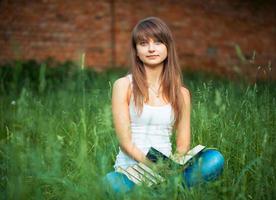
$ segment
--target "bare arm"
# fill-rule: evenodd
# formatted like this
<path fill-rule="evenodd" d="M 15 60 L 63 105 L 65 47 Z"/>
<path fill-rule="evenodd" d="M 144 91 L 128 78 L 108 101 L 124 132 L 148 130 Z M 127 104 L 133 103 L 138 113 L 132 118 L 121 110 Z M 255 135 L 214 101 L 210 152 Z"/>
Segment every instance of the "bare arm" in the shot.
<path fill-rule="evenodd" d="M 132 142 L 130 125 L 129 108 L 128 102 L 129 84 L 130 86 L 129 80 L 125 77 L 124 77 L 115 81 L 114 86 L 113 84 L 112 101 L 112 107 L 113 119 L 115 127 L 116 134 L 119 141 L 119 144 L 122 150 L 131 157 L 137 161 L 149 165 L 150 161 L 146 158 L 145 154 L 135 146 Z"/>
<path fill-rule="evenodd" d="M 181 156 L 182 155 L 183 155 L 189 151 L 190 147 L 191 134 L 190 131 L 190 115 L 191 105 L 190 94 L 189 90 L 183 87 L 181 89 L 181 93 L 184 99 L 184 108 L 181 114 L 181 119 L 176 129 L 176 134 L 177 132 L 176 139 L 176 146 L 177 154 Z"/>

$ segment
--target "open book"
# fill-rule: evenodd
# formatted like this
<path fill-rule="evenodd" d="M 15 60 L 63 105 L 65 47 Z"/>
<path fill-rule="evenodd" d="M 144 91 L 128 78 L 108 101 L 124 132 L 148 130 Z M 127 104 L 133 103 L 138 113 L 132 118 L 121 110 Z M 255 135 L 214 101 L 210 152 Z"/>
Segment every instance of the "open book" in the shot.
<path fill-rule="evenodd" d="M 138 164 L 133 165 L 125 169 L 118 167 L 116 171 L 120 172 L 124 174 L 132 181 L 136 184 L 138 184 L 138 185 L 143 183 L 149 186 L 162 182 L 166 179 L 161 176 L 161 175 L 142 163 L 138 163 Z M 171 167 L 174 167 L 183 169 L 188 166 L 188 165 L 192 159 L 193 158 L 197 156 L 202 150 L 206 148 L 205 146 L 201 145 L 197 145 L 189 151 L 188 151 L 186 155 L 180 158 L 176 158 L 176 157 L 172 155 L 173 156 L 168 157 L 159 151 L 152 147 L 151 147 L 146 156 L 148 159 L 155 163 L 159 161 L 161 161 L 167 164 Z"/>

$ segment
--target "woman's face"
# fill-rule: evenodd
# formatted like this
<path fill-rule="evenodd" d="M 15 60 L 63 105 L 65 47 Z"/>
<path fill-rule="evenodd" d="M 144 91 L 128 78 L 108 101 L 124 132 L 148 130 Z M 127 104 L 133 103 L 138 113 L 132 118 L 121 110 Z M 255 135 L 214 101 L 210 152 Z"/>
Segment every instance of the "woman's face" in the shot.
<path fill-rule="evenodd" d="M 151 39 L 147 40 L 149 41 L 141 41 L 136 44 L 137 54 L 137 55 L 142 62 L 147 66 L 155 66 L 161 64 L 167 57 L 167 47 L 161 42 Z"/>

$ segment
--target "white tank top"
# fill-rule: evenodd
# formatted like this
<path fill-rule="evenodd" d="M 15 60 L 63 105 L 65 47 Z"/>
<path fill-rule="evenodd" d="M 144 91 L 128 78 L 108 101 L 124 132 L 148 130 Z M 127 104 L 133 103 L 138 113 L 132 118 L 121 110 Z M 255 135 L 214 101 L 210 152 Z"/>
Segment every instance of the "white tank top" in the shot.
<path fill-rule="evenodd" d="M 130 121 L 131 129 L 132 141 L 142 152 L 146 154 L 151 146 L 155 148 L 164 154 L 168 156 L 170 155 L 172 150 L 170 138 L 174 121 L 174 117 L 172 108 L 170 104 L 168 104 L 161 106 L 151 106 L 144 103 L 142 112 L 140 116 L 136 113 L 133 97 L 132 94 L 129 105 Z M 116 171 L 118 166 L 119 166 L 125 169 L 126 168 L 137 163 L 138 162 L 130 157 L 119 148 L 119 152 L 116 158 L 114 167 Z M 128 77 L 132 85 L 132 77 L 129 73 Z"/>

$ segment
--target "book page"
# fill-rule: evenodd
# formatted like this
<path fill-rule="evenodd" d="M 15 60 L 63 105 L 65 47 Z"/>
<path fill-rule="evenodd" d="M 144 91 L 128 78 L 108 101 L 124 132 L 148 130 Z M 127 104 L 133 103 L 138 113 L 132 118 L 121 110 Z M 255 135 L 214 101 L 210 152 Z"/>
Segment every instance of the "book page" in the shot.
<path fill-rule="evenodd" d="M 165 179 L 163 177 L 156 173 L 151 169 L 149 167 L 142 163 L 138 163 L 138 166 L 148 173 L 153 177 L 159 182 L 163 182 Z"/>
<path fill-rule="evenodd" d="M 127 178 L 136 184 L 139 184 L 137 185 L 141 184 L 142 181 L 138 178 L 138 176 L 130 174 L 129 172 L 120 167 L 119 168 L 118 166 L 116 171 L 124 174 L 128 177 Z"/>
<path fill-rule="evenodd" d="M 134 165 L 133 168 L 134 168 L 138 171 L 142 173 L 145 177 L 155 184 L 157 184 L 161 182 L 165 181 L 165 179 L 157 173 L 155 172 L 150 168 L 142 163 L 138 163 L 138 165 Z"/>
<path fill-rule="evenodd" d="M 146 185 L 150 186 L 155 183 L 156 183 L 156 180 L 155 180 L 148 175 L 147 176 L 147 172 L 140 168 L 140 170 L 136 170 L 139 169 L 138 165 L 134 165 L 132 166 L 127 168 L 126 170 L 129 174 L 133 176 L 141 182 L 145 183 Z"/>
<path fill-rule="evenodd" d="M 146 171 L 140 167 L 138 166 L 140 165 L 135 165 L 131 167 L 133 168 L 144 176 L 144 178 L 145 182 L 149 182 L 155 184 L 159 183 L 158 182 L 158 180 L 156 180 L 156 178 Z"/>
<path fill-rule="evenodd" d="M 176 162 L 182 165 L 184 165 L 196 155 L 200 152 L 206 147 L 202 145 L 198 145 L 196 146 L 187 152 L 187 154 L 182 157 L 177 159 L 178 158 L 174 158 L 172 155 L 171 158 L 172 159 Z"/>
<path fill-rule="evenodd" d="M 145 166 L 145 165 L 141 167 L 142 166 L 138 164 L 144 164 L 140 163 L 132 166 L 130 166 L 126 169 L 120 168 L 122 167 L 117 167 L 117 169 L 116 171 L 124 174 L 128 177 L 127 178 L 136 184 L 140 185 L 140 184 L 144 183 L 149 186 L 156 184 L 162 180 L 163 180 L 161 176 L 155 173 L 149 168 Z"/>

